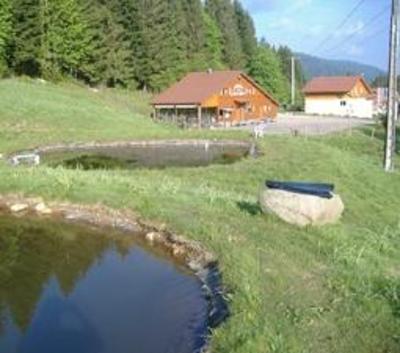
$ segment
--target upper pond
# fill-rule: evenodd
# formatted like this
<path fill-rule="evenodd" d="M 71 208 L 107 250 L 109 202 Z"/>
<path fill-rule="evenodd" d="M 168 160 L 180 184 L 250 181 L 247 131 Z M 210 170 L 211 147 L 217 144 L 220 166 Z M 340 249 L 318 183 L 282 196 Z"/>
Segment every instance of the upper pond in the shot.
<path fill-rule="evenodd" d="M 188 141 L 140 141 L 99 144 L 52 146 L 39 148 L 34 151 L 32 156 L 40 156 L 40 162 L 52 166 L 62 166 L 68 168 L 77 168 L 86 170 L 95 169 L 123 169 L 146 168 L 183 167 L 206 166 L 212 164 L 228 164 L 233 163 L 249 155 L 255 154 L 254 147 L 251 143 L 238 141 L 225 141 L 192 140 Z M 19 160 L 23 163 L 23 157 Z"/>
<path fill-rule="evenodd" d="M 139 243 L 134 235 L 94 230 L 75 225 L 26 219 L 11 219 L 0 216 L 0 352 L 11 353 L 194 353 L 204 344 L 208 309 L 199 280 L 159 250 L 150 249 Z"/>

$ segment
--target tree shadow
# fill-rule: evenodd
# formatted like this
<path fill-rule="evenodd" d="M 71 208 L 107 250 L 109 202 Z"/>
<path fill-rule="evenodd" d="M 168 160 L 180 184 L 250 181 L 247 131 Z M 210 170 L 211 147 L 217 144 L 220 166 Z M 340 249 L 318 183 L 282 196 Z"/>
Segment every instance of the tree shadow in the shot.
<path fill-rule="evenodd" d="M 243 201 L 239 201 L 236 203 L 239 209 L 243 212 L 245 212 L 252 216 L 256 216 L 262 213 L 262 211 L 258 203 L 255 203 Z"/>

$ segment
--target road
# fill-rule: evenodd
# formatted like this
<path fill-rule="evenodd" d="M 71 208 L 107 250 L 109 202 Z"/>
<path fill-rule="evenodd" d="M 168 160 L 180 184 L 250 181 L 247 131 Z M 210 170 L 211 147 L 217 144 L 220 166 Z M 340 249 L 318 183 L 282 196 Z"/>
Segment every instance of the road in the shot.
<path fill-rule="evenodd" d="M 333 117 L 320 117 L 316 116 L 294 115 L 283 114 L 278 116 L 277 122 L 266 124 L 265 135 L 294 134 L 307 135 L 323 135 L 369 125 L 374 123 L 375 121 L 368 119 Z M 247 126 L 234 127 L 230 129 L 246 129 L 253 132 L 254 125 L 249 125 Z"/>

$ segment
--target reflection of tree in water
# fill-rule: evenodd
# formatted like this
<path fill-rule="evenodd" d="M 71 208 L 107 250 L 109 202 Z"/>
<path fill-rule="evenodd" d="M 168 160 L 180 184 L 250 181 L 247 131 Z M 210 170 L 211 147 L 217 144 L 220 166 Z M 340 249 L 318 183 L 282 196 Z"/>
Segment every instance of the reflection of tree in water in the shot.
<path fill-rule="evenodd" d="M 95 261 L 100 261 L 105 251 L 111 247 L 116 246 L 122 257 L 132 245 L 132 241 L 120 241 L 115 237 L 108 236 L 89 229 L 71 225 L 59 224 L 51 222 L 43 223 L 33 220 L 0 219 L 0 333 L 1 333 L 4 311 L 9 309 L 15 324 L 22 330 L 26 330 L 29 325 L 37 303 L 40 298 L 44 286 L 52 276 L 56 277 L 63 294 L 67 296 L 73 292 L 75 285 L 86 273 Z"/>

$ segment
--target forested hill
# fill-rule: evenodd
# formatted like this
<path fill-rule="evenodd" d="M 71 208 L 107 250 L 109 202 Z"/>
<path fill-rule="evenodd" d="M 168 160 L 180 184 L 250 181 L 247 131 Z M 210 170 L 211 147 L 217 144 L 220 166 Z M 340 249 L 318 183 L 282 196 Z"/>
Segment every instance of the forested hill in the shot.
<path fill-rule="evenodd" d="M 253 20 L 239 0 L 40 0 L 0 0 L 0 75 L 28 75 L 54 81 L 71 77 L 92 85 L 120 86 L 157 92 L 184 76 L 187 72 L 214 69 L 241 69 L 246 71 L 283 103 L 287 101 L 289 93 L 290 58 L 292 54 L 289 48 L 271 48 L 266 41 L 257 42 Z M 302 68 L 298 67 L 298 86 L 301 87 Z"/>
<path fill-rule="evenodd" d="M 329 60 L 316 57 L 301 53 L 297 53 L 296 55 L 300 60 L 305 76 L 307 80 L 317 76 L 353 75 L 363 75 L 370 82 L 374 81 L 375 78 L 384 74 L 384 71 L 376 67 L 352 61 L 336 60 Z"/>

